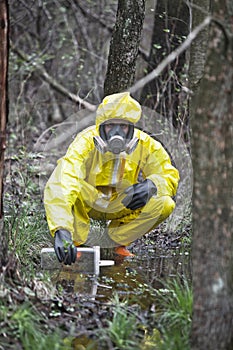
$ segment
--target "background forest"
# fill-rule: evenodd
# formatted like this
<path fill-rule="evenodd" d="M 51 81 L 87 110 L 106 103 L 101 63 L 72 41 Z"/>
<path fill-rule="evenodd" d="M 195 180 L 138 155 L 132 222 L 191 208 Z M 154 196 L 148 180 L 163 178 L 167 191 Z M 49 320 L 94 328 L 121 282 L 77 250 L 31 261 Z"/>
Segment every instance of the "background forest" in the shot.
<path fill-rule="evenodd" d="M 101 101 L 104 94 L 104 84 L 108 61 L 109 46 L 116 18 L 117 1 L 100 1 L 96 2 L 76 1 L 48 1 L 34 2 L 32 6 L 20 1 L 10 4 L 10 33 L 12 48 L 10 52 L 10 65 L 9 94 L 11 113 L 15 126 L 24 130 L 24 134 L 19 130 L 23 140 L 35 141 L 27 132 L 31 125 L 36 125 L 37 133 L 34 137 L 39 137 L 44 130 L 49 126 L 64 120 L 84 107 L 92 111 L 92 105 L 96 105 Z M 156 12 L 155 1 L 146 1 L 145 17 L 136 66 L 136 79 L 143 77 L 145 73 L 152 70 L 162 59 L 182 42 L 187 34 L 190 26 L 188 6 L 180 4 L 176 9 L 165 2 Z M 176 108 L 179 100 L 184 100 L 186 96 L 179 96 L 179 92 L 184 95 L 187 90 L 183 89 L 187 83 L 187 68 L 184 64 L 184 57 L 177 59 L 174 65 L 156 84 L 162 84 L 153 90 L 147 86 L 143 91 L 138 91 L 135 95 L 142 103 L 153 107 L 164 116 L 173 117 L 174 121 L 184 120 L 183 114 L 172 107 L 176 103 Z M 78 97 L 89 103 L 83 106 Z"/>
<path fill-rule="evenodd" d="M 0 301 L 0 349 L 102 349 L 230 350 L 233 346 L 233 291 L 232 173 L 232 72 L 232 25 L 233 7 L 229 0 L 214 1 L 124 0 L 79 1 L 75 0 L 9 0 L 9 44 L 7 148 L 5 152 L 4 187 L 4 235 L 7 239 L 7 254 L 2 253 Z M 164 224 L 131 247 L 137 255 L 135 264 L 120 264 L 114 271 L 115 277 L 105 272 L 97 281 L 112 293 L 103 292 L 105 299 L 91 298 L 74 279 L 64 273 L 57 284 L 51 276 L 40 269 L 40 248 L 52 246 L 52 240 L 49 235 L 43 207 L 43 187 L 59 157 L 63 155 L 77 132 L 94 123 L 96 107 L 105 95 L 127 89 L 143 106 L 143 116 L 139 126 L 161 142 L 168 151 L 181 176 L 175 213 Z M 146 277 L 137 271 L 140 264 L 147 272 Z"/>

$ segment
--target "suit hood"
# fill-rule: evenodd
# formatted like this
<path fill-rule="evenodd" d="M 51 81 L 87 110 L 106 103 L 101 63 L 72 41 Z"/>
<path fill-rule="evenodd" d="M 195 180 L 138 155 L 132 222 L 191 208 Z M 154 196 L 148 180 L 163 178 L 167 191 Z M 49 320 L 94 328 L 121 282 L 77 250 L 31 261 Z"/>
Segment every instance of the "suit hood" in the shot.
<path fill-rule="evenodd" d="M 102 102 L 97 109 L 96 114 L 96 126 L 98 130 L 100 125 L 108 120 L 115 119 L 120 119 L 134 124 L 138 122 L 141 116 L 141 106 L 136 100 L 131 97 L 129 92 L 125 92 L 121 93 L 117 93 L 105 97 Z"/>

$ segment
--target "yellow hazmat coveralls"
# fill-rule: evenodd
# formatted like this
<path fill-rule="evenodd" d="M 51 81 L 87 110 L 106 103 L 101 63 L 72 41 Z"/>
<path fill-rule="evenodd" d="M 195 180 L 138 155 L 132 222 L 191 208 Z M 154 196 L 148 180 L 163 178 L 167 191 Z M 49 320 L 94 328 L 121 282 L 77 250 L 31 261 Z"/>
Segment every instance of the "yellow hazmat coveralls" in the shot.
<path fill-rule="evenodd" d="M 68 149 L 64 157 L 59 160 L 57 165 L 46 185 L 44 195 L 44 201 L 47 219 L 50 231 L 53 237 L 57 230 L 62 228 L 67 230 L 71 233 L 73 241 L 77 246 L 86 243 L 90 227 L 90 218 L 108 221 L 108 228 L 106 234 L 115 242 L 120 245 L 126 245 L 137 239 L 155 227 L 169 216 L 175 207 L 175 203 L 171 197 L 176 194 L 179 178 L 178 170 L 172 166 L 169 156 L 160 143 L 141 130 L 135 128 L 133 136 L 139 139 L 137 147 L 130 155 L 125 152 L 116 155 L 108 151 L 104 154 L 97 150 L 92 137 L 99 136 L 99 125 L 107 120 L 115 118 L 130 122 L 135 124 L 141 116 L 141 108 L 138 102 L 131 97 L 128 92 L 107 96 L 99 106 L 96 115 L 96 125 L 88 128 L 79 133 Z M 124 189 L 138 182 L 139 171 L 144 179 L 151 179 L 157 188 L 157 195 L 152 196 L 145 206 L 135 210 L 127 209 L 121 202 L 125 196 Z"/>

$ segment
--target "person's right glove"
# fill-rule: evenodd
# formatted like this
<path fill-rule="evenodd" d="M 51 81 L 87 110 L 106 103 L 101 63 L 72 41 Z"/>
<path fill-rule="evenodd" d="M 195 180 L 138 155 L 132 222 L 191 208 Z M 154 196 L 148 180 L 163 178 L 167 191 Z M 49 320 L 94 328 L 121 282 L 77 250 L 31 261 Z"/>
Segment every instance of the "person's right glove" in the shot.
<path fill-rule="evenodd" d="M 148 202 L 151 197 L 157 193 L 157 189 L 153 182 L 149 179 L 147 179 L 143 181 L 143 182 L 135 184 L 129 187 L 123 192 L 127 194 L 126 196 L 122 201 L 123 205 L 127 208 L 133 210 L 137 209 L 143 206 Z"/>
<path fill-rule="evenodd" d="M 70 265 L 75 262 L 77 253 L 77 248 L 73 243 L 70 232 L 64 229 L 60 229 L 55 232 L 55 236 L 54 247 L 56 255 L 59 261 L 60 262 L 64 262 L 65 265 Z"/>

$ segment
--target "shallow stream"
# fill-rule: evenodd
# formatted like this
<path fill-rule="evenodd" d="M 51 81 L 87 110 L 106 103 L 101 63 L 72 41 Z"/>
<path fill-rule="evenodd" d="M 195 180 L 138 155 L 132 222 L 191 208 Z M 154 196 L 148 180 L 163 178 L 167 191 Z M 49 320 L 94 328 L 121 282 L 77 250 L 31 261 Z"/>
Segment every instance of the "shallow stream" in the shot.
<path fill-rule="evenodd" d="M 112 258 L 114 259 L 114 265 L 100 267 L 100 271 L 99 275 L 88 274 L 77 272 L 77 264 L 70 267 L 65 266 L 59 269 L 50 271 L 54 285 L 58 288 L 62 288 L 63 292 L 76 296 L 91 308 L 93 307 L 93 303 L 99 305 L 111 305 L 114 295 L 117 293 L 119 300 L 127 300 L 128 304 L 133 306 L 137 305 L 146 315 L 155 313 L 159 306 L 157 305 L 156 290 L 164 287 L 164 282 L 169 279 L 182 279 L 191 280 L 191 264 L 189 252 L 182 248 L 167 249 L 150 248 L 149 246 L 138 249 L 136 256 L 132 258 L 124 258 L 111 253 L 102 252 L 101 256 L 102 260 Z M 72 349 L 99 349 L 98 345 L 93 338 L 88 335 L 90 333 L 82 332 L 77 336 L 66 338 L 65 341 L 68 341 Z M 95 318 L 102 317 L 98 313 Z M 99 324 L 103 325 L 102 320 Z"/>
<path fill-rule="evenodd" d="M 147 307 L 152 302 L 154 295 L 154 291 L 162 287 L 165 280 L 170 277 L 180 277 L 184 276 L 188 279 L 191 279 L 191 264 L 189 252 L 183 249 L 165 250 L 158 250 L 144 254 L 139 254 L 132 258 L 126 258 L 114 255 L 114 265 L 100 267 L 100 271 L 99 275 L 86 274 L 77 272 L 77 268 L 73 267 L 64 267 L 51 272 L 53 282 L 57 287 L 61 286 L 66 291 L 70 293 L 77 293 L 79 296 L 88 300 L 92 299 L 104 301 L 109 300 L 116 291 L 119 296 L 136 301 L 143 306 Z"/>

